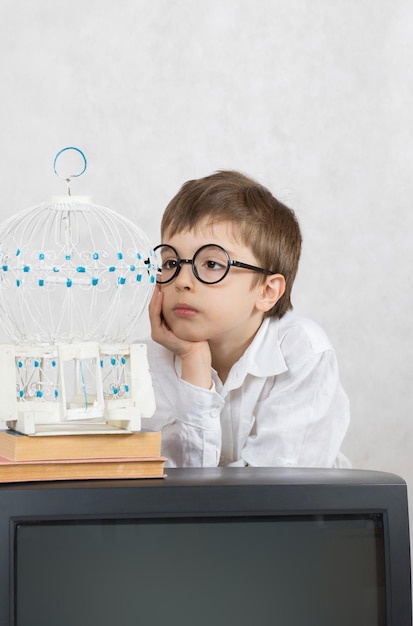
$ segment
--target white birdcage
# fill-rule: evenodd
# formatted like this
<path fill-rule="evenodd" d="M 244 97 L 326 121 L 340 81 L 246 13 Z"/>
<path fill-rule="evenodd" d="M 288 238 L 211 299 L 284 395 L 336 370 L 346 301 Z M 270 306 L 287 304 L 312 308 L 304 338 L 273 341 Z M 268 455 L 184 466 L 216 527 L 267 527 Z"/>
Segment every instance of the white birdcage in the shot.
<path fill-rule="evenodd" d="M 55 162 L 65 150 L 75 150 L 85 160 L 81 173 L 65 177 L 69 193 L 13 216 L 0 225 L 0 321 L 11 342 L 0 346 L 0 367 L 3 374 L 3 390 L 0 417 L 10 427 L 27 434 L 41 434 L 47 432 L 116 432 L 120 429 L 132 431 L 140 430 L 142 417 L 149 417 L 154 412 L 154 400 L 144 344 L 128 343 L 137 329 L 139 319 L 149 301 L 156 279 L 156 263 L 148 238 L 137 225 L 114 211 L 94 204 L 88 198 L 70 195 L 70 180 L 86 171 L 86 160 L 79 148 L 65 148 L 56 155 Z"/>

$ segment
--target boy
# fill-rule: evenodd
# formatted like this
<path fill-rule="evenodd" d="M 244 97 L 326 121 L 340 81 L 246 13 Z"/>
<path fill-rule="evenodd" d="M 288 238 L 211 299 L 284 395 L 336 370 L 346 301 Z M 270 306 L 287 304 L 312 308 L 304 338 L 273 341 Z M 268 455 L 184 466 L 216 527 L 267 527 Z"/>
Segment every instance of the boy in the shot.
<path fill-rule="evenodd" d="M 152 374 L 157 408 L 154 417 L 147 421 L 148 427 L 162 431 L 163 453 L 168 459 L 167 465 L 180 467 L 243 466 L 285 466 L 320 467 L 349 466 L 339 450 L 349 423 L 348 400 L 340 385 L 335 353 L 323 331 L 314 322 L 293 315 L 290 297 L 301 251 L 301 232 L 293 211 L 277 201 L 265 187 L 238 172 L 220 171 L 210 176 L 187 182 L 167 206 L 161 224 L 162 245 L 156 247 L 161 270 L 149 310 L 153 341 L 148 344 L 148 357 Z"/>

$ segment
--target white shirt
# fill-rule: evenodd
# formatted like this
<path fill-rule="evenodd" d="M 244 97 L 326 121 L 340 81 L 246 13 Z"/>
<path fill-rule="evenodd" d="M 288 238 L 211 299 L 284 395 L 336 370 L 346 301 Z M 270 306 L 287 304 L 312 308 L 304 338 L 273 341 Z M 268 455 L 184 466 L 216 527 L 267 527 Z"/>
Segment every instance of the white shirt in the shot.
<path fill-rule="evenodd" d="M 349 402 L 340 384 L 336 355 L 323 330 L 313 322 L 289 312 L 280 319 L 268 318 L 264 320 L 253 341 L 242 356 L 233 366 L 224 385 L 212 369 L 213 386 L 211 390 L 196 387 L 181 379 L 181 360 L 163 347 L 153 342 L 148 342 L 148 357 L 153 383 L 157 408 L 154 416 L 144 422 L 146 427 L 162 431 L 163 453 L 168 459 L 166 465 L 172 467 L 255 466 L 321 467 L 350 466 L 346 458 L 339 451 L 349 423 Z"/>

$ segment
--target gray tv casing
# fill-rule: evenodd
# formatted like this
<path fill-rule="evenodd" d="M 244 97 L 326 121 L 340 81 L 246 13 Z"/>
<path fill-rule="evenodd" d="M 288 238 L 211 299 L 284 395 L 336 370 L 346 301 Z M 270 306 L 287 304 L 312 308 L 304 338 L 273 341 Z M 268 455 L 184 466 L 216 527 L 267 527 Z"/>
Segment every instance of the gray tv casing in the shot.
<path fill-rule="evenodd" d="M 13 590 L 14 572 L 14 545 L 15 529 L 19 523 L 61 520 L 119 520 L 147 518 L 205 518 L 321 515 L 325 514 L 344 515 L 377 513 L 382 515 L 384 528 L 387 626 L 411 626 L 412 618 L 410 552 L 407 489 L 405 480 L 393 474 L 365 470 L 262 468 L 199 468 L 195 469 L 168 469 L 164 479 L 47 482 L 0 484 L 0 626 L 14 626 Z"/>

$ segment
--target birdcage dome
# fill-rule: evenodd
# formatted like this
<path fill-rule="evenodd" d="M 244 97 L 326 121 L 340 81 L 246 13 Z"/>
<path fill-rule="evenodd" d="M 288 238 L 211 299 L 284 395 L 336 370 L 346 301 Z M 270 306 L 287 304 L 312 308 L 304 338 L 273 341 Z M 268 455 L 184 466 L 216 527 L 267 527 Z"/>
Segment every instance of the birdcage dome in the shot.
<path fill-rule="evenodd" d="M 130 340 L 136 330 L 139 319 L 149 300 L 156 280 L 156 266 L 149 241 L 144 232 L 131 221 L 113 210 L 94 204 L 88 197 L 67 195 L 58 197 L 13 216 L 0 225 L 0 320 L 11 342 L 33 344 L 84 341 L 110 342 Z"/>

